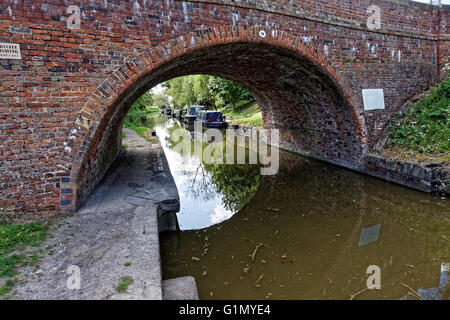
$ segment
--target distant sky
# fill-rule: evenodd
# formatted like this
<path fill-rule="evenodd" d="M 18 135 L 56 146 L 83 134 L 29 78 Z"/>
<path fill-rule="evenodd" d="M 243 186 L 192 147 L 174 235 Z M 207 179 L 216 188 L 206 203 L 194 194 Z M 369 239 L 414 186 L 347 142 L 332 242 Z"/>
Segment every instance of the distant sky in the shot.
<path fill-rule="evenodd" d="M 416 2 L 427 3 L 429 4 L 430 2 L 430 0 L 412 0 Z M 450 5 L 450 0 L 441 0 L 442 5 L 443 4 L 447 4 Z M 432 0 L 433 5 L 438 3 L 438 0 Z"/>
<path fill-rule="evenodd" d="M 151 91 L 154 94 L 160 94 L 164 92 L 165 90 L 164 86 L 163 88 L 161 84 L 158 84 L 158 85 L 152 88 Z"/>

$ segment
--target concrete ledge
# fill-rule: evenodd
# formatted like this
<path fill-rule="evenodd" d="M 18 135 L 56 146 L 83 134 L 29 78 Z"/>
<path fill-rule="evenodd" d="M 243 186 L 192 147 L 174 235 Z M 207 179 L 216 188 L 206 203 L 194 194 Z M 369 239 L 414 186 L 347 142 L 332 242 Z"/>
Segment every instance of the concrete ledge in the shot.
<path fill-rule="evenodd" d="M 131 229 L 133 241 L 133 250 L 138 256 L 134 256 L 132 268 L 130 267 L 129 275 L 133 278 L 134 282 L 129 289 L 129 293 L 123 294 L 116 294 L 110 299 L 119 300 L 162 300 L 162 287 L 161 282 L 162 276 L 160 256 L 160 249 L 157 216 L 157 206 L 151 202 L 142 207 L 137 207 L 131 225 Z"/>
<path fill-rule="evenodd" d="M 195 279 L 191 276 L 182 277 L 163 281 L 162 285 L 163 295 L 163 300 L 199 300 L 199 296 L 198 293 Z"/>
<path fill-rule="evenodd" d="M 419 163 L 407 161 L 402 161 L 394 159 L 389 159 L 377 154 L 369 154 L 364 157 L 365 163 L 365 167 L 362 172 L 372 176 L 376 177 L 412 188 L 429 193 L 436 192 L 442 193 L 447 195 L 450 194 L 450 168 L 440 163 Z"/>

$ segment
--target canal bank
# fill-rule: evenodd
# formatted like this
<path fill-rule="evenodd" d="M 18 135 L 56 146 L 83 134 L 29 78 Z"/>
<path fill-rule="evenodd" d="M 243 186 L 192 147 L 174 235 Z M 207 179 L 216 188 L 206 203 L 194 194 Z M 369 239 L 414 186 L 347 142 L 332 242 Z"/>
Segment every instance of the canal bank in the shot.
<path fill-rule="evenodd" d="M 430 161 L 422 162 L 392 158 L 383 155 L 379 150 L 365 155 L 360 164 L 355 164 L 349 165 L 339 161 L 323 158 L 309 152 L 302 152 L 278 146 L 282 150 L 320 161 L 328 163 L 374 177 L 393 183 L 428 193 L 439 193 L 445 195 L 450 195 L 450 168 L 449 163 L 435 162 Z M 252 131 L 258 132 L 262 129 L 240 125 L 233 125 L 232 127 L 239 133 L 245 134 Z"/>
<path fill-rule="evenodd" d="M 124 148 L 104 180 L 96 189 L 87 202 L 79 211 L 51 226 L 48 239 L 42 246 L 44 252 L 38 266 L 28 267 L 21 269 L 12 299 L 66 299 L 159 300 L 165 298 L 195 298 L 196 288 L 191 285 L 196 283 L 189 278 L 174 279 L 166 284 L 162 283 L 160 256 L 159 232 L 176 229 L 176 223 L 173 216 L 177 210 L 178 192 L 173 180 L 160 142 L 156 139 L 149 141 L 139 136 L 133 130 L 125 129 Z"/>

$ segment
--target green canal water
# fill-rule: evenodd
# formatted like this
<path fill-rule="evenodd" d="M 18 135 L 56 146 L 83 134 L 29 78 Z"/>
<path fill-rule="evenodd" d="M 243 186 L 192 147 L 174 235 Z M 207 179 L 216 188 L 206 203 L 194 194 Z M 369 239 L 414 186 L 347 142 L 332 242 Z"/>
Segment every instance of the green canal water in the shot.
<path fill-rule="evenodd" d="M 280 151 L 280 170 L 276 176 L 260 176 L 260 165 L 207 165 L 192 154 L 181 154 L 176 151 L 170 133 L 181 126 L 174 119 L 157 124 L 156 131 L 161 140 L 180 195 L 181 209 L 178 216 L 181 231 L 161 234 L 161 246 L 163 277 L 167 279 L 191 275 L 196 279 L 200 299 L 350 299 L 352 295 L 356 299 L 450 299 L 450 204 L 448 199 L 420 192 L 320 162 Z M 367 290 L 367 280 L 372 274 L 367 272 L 369 266 L 379 266 L 381 289 Z"/>

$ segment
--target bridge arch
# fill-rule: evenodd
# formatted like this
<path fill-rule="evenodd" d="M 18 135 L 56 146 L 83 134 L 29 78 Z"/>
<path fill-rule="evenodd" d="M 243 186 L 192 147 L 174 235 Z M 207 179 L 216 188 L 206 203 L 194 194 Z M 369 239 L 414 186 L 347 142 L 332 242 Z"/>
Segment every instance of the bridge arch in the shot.
<path fill-rule="evenodd" d="M 91 95 L 78 115 L 65 144 L 64 153 L 59 162 L 57 175 L 61 176 L 61 210 L 73 210 L 82 203 L 102 178 L 120 151 L 120 129 L 131 104 L 141 95 L 155 85 L 175 77 L 193 74 L 210 74 L 224 77 L 237 82 L 246 88 L 254 95 L 262 110 L 265 127 L 281 129 L 281 147 L 351 168 L 357 168 L 366 152 L 366 132 L 360 111 L 347 92 L 350 85 L 339 68 L 332 64 L 322 50 L 309 45 L 307 40 L 282 31 L 253 27 L 232 27 L 226 26 L 192 32 L 168 41 L 142 52 L 113 72 Z"/>

